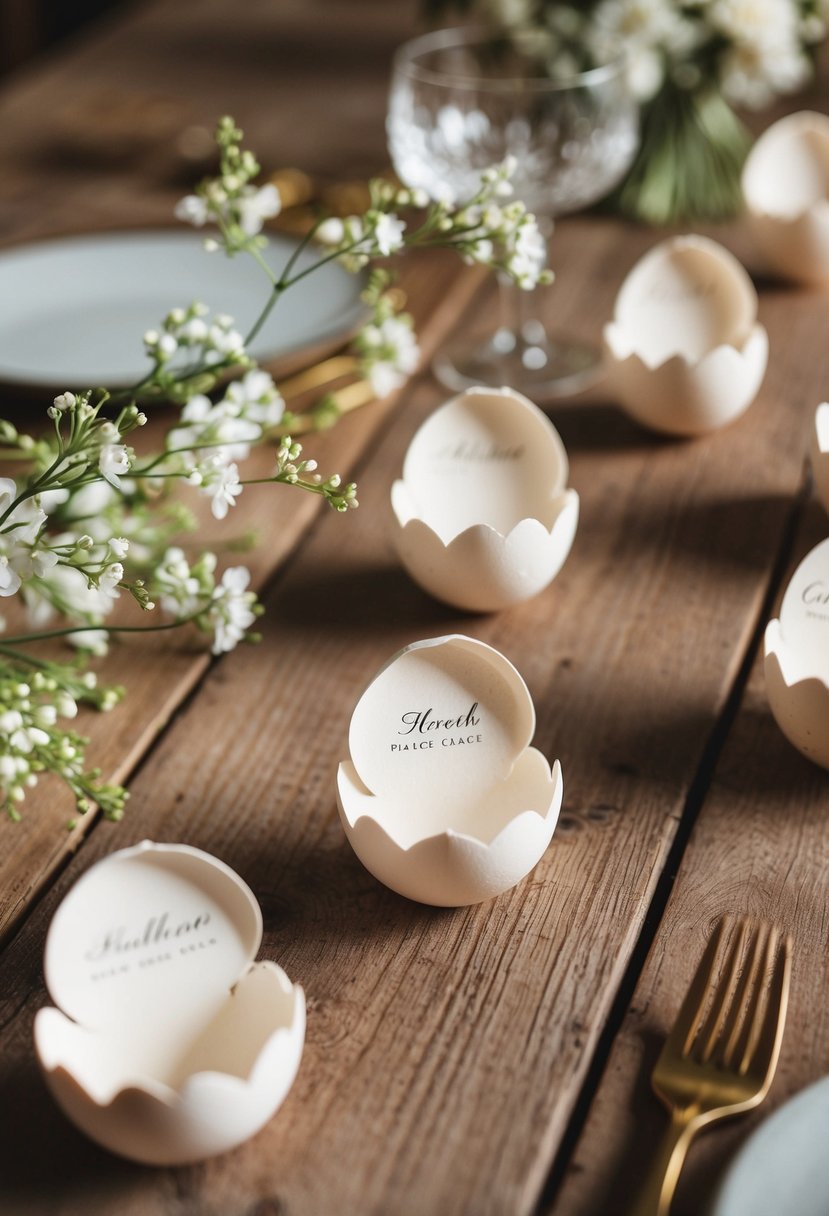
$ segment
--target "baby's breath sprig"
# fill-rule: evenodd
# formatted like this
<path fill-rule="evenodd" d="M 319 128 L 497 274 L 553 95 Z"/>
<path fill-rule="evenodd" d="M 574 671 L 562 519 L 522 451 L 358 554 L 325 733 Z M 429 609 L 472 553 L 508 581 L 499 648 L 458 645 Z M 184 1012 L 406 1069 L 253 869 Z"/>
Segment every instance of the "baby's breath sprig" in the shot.
<path fill-rule="evenodd" d="M 176 215 L 200 228 L 211 224 L 207 249 L 252 256 L 270 284 L 261 311 L 246 335 L 227 314 L 214 314 L 200 302 L 173 308 L 142 337 L 149 370 L 131 388 L 72 388 L 58 394 L 46 412 L 50 425 L 45 434 L 27 435 L 0 418 L 0 458 L 20 474 L 0 479 L 0 598 L 19 597 L 31 628 L 0 640 L 0 806 L 15 819 L 27 791 L 43 773 L 58 775 L 71 789 L 79 814 L 95 803 L 112 819 L 122 815 L 127 792 L 84 767 L 85 740 L 59 720 L 73 718 L 80 703 L 106 710 L 119 699 L 122 689 L 98 689 L 93 673 L 83 670 L 89 655 L 105 654 L 110 637 L 192 626 L 206 634 L 216 656 L 259 636 L 252 629 L 261 611 L 246 568 L 234 565 L 219 574 L 216 554 L 202 551 L 188 558 L 176 540 L 195 525 L 191 511 L 169 493 L 175 486 L 205 496 L 217 521 L 225 519 L 247 486 L 256 481 L 292 486 L 322 498 L 340 514 L 358 507 L 357 486 L 334 473 L 323 476 L 290 432 L 295 423 L 321 430 L 371 397 L 385 397 L 416 369 L 419 356 L 413 322 L 387 268 L 374 267 L 405 248 L 448 247 L 467 259 L 499 268 L 526 287 L 547 280 L 535 221 L 518 202 L 501 203 L 511 193 L 509 164 L 488 171 L 474 197 L 461 208 L 379 180 L 371 184 L 369 206 L 363 215 L 319 221 L 278 271 L 264 254 L 263 225 L 281 209 L 275 186 L 254 184 L 260 166 L 232 119 L 224 117 L 218 125 L 219 171 L 179 203 Z M 372 314 L 356 338 L 351 359 L 362 380 L 323 396 L 303 415 L 289 414 L 277 385 L 248 352 L 281 297 L 297 283 L 336 259 L 353 269 L 374 268 L 363 293 Z M 146 407 L 160 399 L 178 408 L 172 425 L 153 452 L 139 433 L 147 420 Z M 66 638 L 80 651 L 73 666 L 34 659 L 21 647 L 46 638 Z M 268 478 L 245 478 L 243 466 L 253 447 L 278 440 L 274 470 Z M 134 601 L 146 618 L 141 625 L 111 623 L 109 617 L 121 595 Z"/>
<path fill-rule="evenodd" d="M 100 710 L 110 710 L 120 699 L 124 691 L 119 687 L 101 688 L 94 673 L 82 671 L 79 665 L 40 661 L 2 645 L 0 669 L 0 807 L 14 822 L 20 818 L 19 806 L 28 790 L 36 786 L 42 774 L 50 772 L 62 778 L 72 791 L 77 811 L 84 814 L 94 801 L 109 818 L 120 819 L 127 795 L 120 787 L 100 782 L 100 769 L 85 770 L 86 739 L 73 730 L 58 726 L 58 719 L 74 719 L 81 704 L 91 705 Z"/>

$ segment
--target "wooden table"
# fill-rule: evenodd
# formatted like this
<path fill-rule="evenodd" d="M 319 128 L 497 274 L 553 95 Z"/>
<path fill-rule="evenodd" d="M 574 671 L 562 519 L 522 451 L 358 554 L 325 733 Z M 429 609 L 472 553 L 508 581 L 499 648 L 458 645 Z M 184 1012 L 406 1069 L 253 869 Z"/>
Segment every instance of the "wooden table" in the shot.
<path fill-rule="evenodd" d="M 771 365 L 759 400 L 735 426 L 697 443 L 653 439 L 601 401 L 560 406 L 552 414 L 568 449 L 583 511 L 574 551 L 554 585 L 528 604 L 492 617 L 462 617 L 420 594 L 395 564 L 384 517 L 389 487 L 414 429 L 445 395 L 424 369 L 393 402 L 366 408 L 308 446 L 321 463 L 359 477 L 361 510 L 343 519 L 290 491 L 248 490 L 231 518 L 234 533 L 257 523 L 267 536 L 252 566 L 267 606 L 263 643 L 215 662 L 179 643 L 119 645 L 99 671 L 128 685 L 128 701 L 109 716 L 85 719 L 93 760 L 130 785 L 132 798 L 121 826 L 91 817 L 67 833 L 68 801 L 47 782 L 27 801 L 22 825 L 1 824 L 2 925 L 0 1211 L 89 1216 L 347 1216 L 604 1216 L 623 1211 L 664 1118 L 648 1091 L 648 1074 L 714 921 L 727 910 L 779 921 L 796 939 L 791 1008 L 780 1067 L 770 1098 L 757 1114 L 707 1134 L 691 1152 L 674 1211 L 697 1214 L 723 1163 L 770 1109 L 826 1070 L 829 1050 L 826 878 L 829 859 L 829 777 L 790 748 L 769 716 L 759 655 L 763 628 L 794 565 L 829 527 L 810 495 L 804 461 L 810 420 L 829 383 L 829 297 L 760 279 L 761 318 L 771 334 Z M 218 855 L 244 875 L 261 901 L 266 925 L 261 957 L 277 959 L 308 993 L 308 1040 L 298 1080 L 280 1113 L 255 1140 L 226 1157 L 180 1171 L 139 1168 L 102 1152 L 70 1127 L 49 1100 L 32 1058 L 32 1016 L 47 1000 L 40 972 L 45 933 L 57 903 L 91 862 L 142 838 L 188 842 Z M 336 179 L 384 166 L 383 101 L 391 49 L 414 29 L 414 5 L 306 0 L 185 0 L 134 7 L 30 72 L 18 75 L 0 92 L 0 239 L 7 244 L 60 232 L 161 222 L 184 189 L 169 158 L 153 148 L 113 164 L 55 136 L 65 106 L 97 108 L 106 96 L 162 94 L 180 103 L 184 121 L 212 124 L 219 112 L 233 112 L 267 166 L 295 164 Z M 351 710 L 367 678 L 403 643 L 451 631 L 464 631 L 503 650 L 526 677 L 538 710 L 537 747 L 563 762 L 566 803 L 549 853 L 517 889 L 483 907 L 438 912 L 393 896 L 363 870 L 345 843 L 335 809 L 334 776 Z M 602 217 L 565 220 L 551 252 L 559 278 L 547 301 L 552 319 L 595 339 L 624 273 L 658 235 Z M 410 261 L 403 275 L 426 357 L 453 331 L 492 320 L 493 284 L 446 255 Z M 737 223 L 716 234 L 755 270 L 757 256 Z"/>

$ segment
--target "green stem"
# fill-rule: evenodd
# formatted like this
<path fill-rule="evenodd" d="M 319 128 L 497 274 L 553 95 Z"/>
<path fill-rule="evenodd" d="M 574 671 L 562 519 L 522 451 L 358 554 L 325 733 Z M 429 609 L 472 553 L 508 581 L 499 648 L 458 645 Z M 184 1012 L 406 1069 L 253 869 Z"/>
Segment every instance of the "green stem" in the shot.
<path fill-rule="evenodd" d="M 73 626 L 36 633 L 13 636 L 4 642 L 4 646 L 18 645 L 69 636 L 76 633 L 99 632 L 109 634 L 158 632 L 178 628 L 195 621 L 204 609 L 188 617 L 162 624 L 143 626 L 110 626 L 94 624 L 88 625 L 80 623 Z"/>

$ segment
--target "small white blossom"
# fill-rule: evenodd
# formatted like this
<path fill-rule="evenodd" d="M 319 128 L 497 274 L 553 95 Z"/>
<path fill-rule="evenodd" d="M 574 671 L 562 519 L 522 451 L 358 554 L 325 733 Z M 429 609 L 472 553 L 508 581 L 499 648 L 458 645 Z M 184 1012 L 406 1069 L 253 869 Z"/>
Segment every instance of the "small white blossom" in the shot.
<path fill-rule="evenodd" d="M 191 194 L 181 199 L 175 206 L 174 213 L 177 219 L 201 228 L 208 220 L 208 209 L 206 200 L 197 195 Z"/>
<path fill-rule="evenodd" d="M 393 214 L 384 213 L 378 218 L 374 232 L 374 239 L 379 253 L 383 256 L 388 256 L 402 247 L 404 240 L 405 223 Z"/>
<path fill-rule="evenodd" d="M 236 499 L 244 488 L 240 481 L 237 467 L 235 463 L 214 466 L 214 472 L 202 481 L 203 491 L 211 499 L 211 510 L 214 517 L 220 520 L 226 518 L 229 508 L 235 505 Z"/>
<path fill-rule="evenodd" d="M 71 392 L 67 391 L 55 397 L 53 403 L 54 407 L 61 412 L 72 408 L 76 405 L 76 396 Z"/>
<path fill-rule="evenodd" d="M 279 214 L 281 207 L 281 200 L 277 189 L 272 183 L 266 185 L 249 193 L 244 193 L 238 202 L 239 222 L 244 233 L 250 237 L 260 232 L 266 219 L 274 217 Z"/>
<path fill-rule="evenodd" d="M 321 223 L 316 232 L 316 238 L 320 243 L 333 246 L 338 246 L 343 242 L 345 235 L 345 228 L 342 220 L 336 217 L 329 217 Z"/>
<path fill-rule="evenodd" d="M 208 613 L 208 618 L 214 630 L 213 654 L 229 653 L 243 638 L 246 631 L 256 620 L 253 610 L 255 595 L 247 590 L 250 579 L 249 571 L 243 567 L 232 567 L 225 571 L 220 584 L 215 589 Z"/>
<path fill-rule="evenodd" d="M 119 562 L 115 562 L 106 567 L 99 576 L 98 583 L 100 590 L 108 594 L 116 596 L 118 595 L 117 587 L 124 577 L 124 566 Z"/>
<path fill-rule="evenodd" d="M 101 447 L 99 462 L 100 471 L 105 479 L 117 488 L 121 487 L 120 477 L 128 472 L 130 468 L 130 459 L 127 447 L 122 444 L 108 443 Z"/>

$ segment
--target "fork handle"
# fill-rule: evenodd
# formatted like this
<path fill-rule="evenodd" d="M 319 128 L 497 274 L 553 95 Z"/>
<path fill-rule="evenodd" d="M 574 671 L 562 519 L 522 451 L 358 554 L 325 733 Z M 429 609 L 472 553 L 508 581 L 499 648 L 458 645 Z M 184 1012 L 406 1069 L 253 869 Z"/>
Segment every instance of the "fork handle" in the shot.
<path fill-rule="evenodd" d="M 631 1216 L 668 1216 L 677 1183 L 689 1145 L 697 1129 L 698 1110 L 694 1107 L 672 1109 L 670 1123 L 663 1137 L 657 1154 L 652 1161 L 644 1184 L 631 1211 Z"/>

